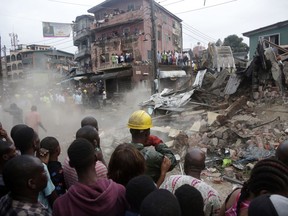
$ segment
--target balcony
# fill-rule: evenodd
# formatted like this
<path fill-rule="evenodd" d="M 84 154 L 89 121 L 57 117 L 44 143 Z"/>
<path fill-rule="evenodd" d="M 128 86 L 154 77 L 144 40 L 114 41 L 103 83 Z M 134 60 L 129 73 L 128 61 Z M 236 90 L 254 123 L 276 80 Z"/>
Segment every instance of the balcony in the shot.
<path fill-rule="evenodd" d="M 90 35 L 90 30 L 88 29 L 82 29 L 81 31 L 75 32 L 73 34 L 73 40 L 75 45 L 77 45 L 81 42 L 78 42 L 82 40 L 80 39 L 84 39 Z"/>
<path fill-rule="evenodd" d="M 82 50 L 78 51 L 75 55 L 75 60 L 78 60 L 83 58 L 88 55 L 91 55 L 91 49 L 89 48 L 83 48 Z"/>
<path fill-rule="evenodd" d="M 139 21 L 143 21 L 143 11 L 141 10 L 134 10 L 136 11 L 131 11 L 120 14 L 115 15 L 111 17 L 106 18 L 102 20 L 98 20 L 91 24 L 91 30 L 98 31 L 106 29 L 112 27 L 122 24 L 126 24 L 133 23 Z"/>

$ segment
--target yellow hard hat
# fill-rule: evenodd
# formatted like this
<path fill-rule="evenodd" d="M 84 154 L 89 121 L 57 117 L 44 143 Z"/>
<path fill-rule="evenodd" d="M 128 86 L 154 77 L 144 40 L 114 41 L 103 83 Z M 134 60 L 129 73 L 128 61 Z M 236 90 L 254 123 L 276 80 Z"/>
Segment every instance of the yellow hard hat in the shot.
<path fill-rule="evenodd" d="M 142 130 L 148 129 L 154 126 L 152 124 L 152 119 L 150 115 L 144 111 L 143 110 L 139 110 L 132 113 L 132 114 L 129 119 L 128 124 L 128 128 Z"/>

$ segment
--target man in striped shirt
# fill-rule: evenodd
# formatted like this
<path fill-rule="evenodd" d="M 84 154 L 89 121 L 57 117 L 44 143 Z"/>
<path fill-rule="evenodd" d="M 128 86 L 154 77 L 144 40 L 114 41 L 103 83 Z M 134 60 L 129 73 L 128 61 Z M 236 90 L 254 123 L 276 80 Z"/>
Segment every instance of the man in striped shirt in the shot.
<path fill-rule="evenodd" d="M 220 197 L 217 191 L 200 179 L 201 172 L 205 167 L 205 153 L 197 148 L 189 148 L 185 156 L 184 167 L 184 171 L 186 175 L 172 175 L 167 178 L 160 187 L 168 190 L 173 193 L 175 193 L 175 190 L 181 186 L 187 184 L 192 186 L 199 190 L 203 198 L 204 204 L 204 212 L 205 216 L 216 216 L 219 214 L 221 203 Z"/>
<path fill-rule="evenodd" d="M 98 159 L 96 163 L 95 168 L 96 174 L 98 178 L 107 178 L 107 167 L 105 162 L 103 156 L 100 145 L 100 140 L 98 132 L 93 126 L 86 125 L 86 126 L 80 128 L 76 133 L 76 139 L 78 138 L 82 138 L 86 139 L 93 144 L 95 149 L 95 153 Z M 72 185 L 78 181 L 76 170 L 70 166 L 68 155 L 63 164 L 64 177 L 67 188 L 68 188 Z"/>

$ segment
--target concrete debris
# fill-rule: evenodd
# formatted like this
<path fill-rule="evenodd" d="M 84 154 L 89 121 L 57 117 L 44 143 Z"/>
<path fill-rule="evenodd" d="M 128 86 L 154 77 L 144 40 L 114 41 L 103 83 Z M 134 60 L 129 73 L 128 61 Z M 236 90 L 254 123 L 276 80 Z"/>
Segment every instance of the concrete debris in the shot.
<path fill-rule="evenodd" d="M 147 101 L 140 104 L 142 108 L 153 107 L 153 124 L 163 126 L 159 128 L 154 126 L 153 130 L 161 134 L 164 141 L 180 156 L 182 161 L 188 147 L 199 147 L 205 149 L 207 154 L 206 163 L 207 169 L 204 174 L 212 178 L 215 183 L 221 183 L 221 176 L 228 181 L 240 183 L 244 181 L 245 172 L 253 168 L 254 164 L 259 160 L 270 157 L 275 155 L 275 150 L 279 144 L 288 138 L 288 122 L 278 116 L 288 116 L 287 106 L 288 102 L 288 58 L 274 53 L 276 47 L 266 49 L 265 41 L 260 41 L 253 60 L 244 67 L 236 68 L 232 58 L 225 59 L 224 55 L 209 57 L 203 60 L 196 75 L 191 74 L 193 80 L 190 87 L 174 89 L 165 89 L 160 93 L 155 94 Z M 220 54 L 222 49 L 217 49 L 216 53 Z M 225 161 L 230 161 L 222 167 Z M 213 45 L 211 49 L 216 49 Z"/>

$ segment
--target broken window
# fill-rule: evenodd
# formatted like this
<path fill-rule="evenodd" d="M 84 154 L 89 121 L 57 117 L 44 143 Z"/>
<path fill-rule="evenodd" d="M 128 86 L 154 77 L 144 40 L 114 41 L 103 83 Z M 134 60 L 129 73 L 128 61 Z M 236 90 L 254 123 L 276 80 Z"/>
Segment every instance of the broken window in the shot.
<path fill-rule="evenodd" d="M 277 45 L 279 45 L 280 34 L 273 34 L 275 35 L 270 35 L 260 36 L 260 39 L 264 39 Z M 270 44 L 266 43 L 265 42 L 265 46 L 266 48 L 270 47 Z"/>

